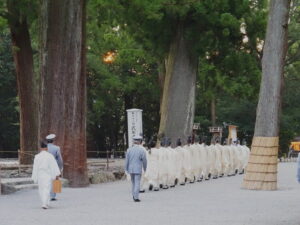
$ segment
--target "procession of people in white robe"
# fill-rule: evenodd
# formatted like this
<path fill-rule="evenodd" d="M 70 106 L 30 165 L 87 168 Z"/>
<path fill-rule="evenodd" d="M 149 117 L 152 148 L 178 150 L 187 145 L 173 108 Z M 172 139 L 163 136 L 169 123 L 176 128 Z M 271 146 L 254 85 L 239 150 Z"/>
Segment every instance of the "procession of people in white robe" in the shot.
<path fill-rule="evenodd" d="M 148 150 L 144 149 L 148 163 L 146 172 L 142 174 L 141 185 L 141 191 L 148 189 L 157 191 L 161 188 L 166 189 L 174 186 L 178 184 L 183 185 L 197 181 L 207 180 L 211 178 L 215 178 L 226 176 L 231 176 L 239 173 L 242 174 L 248 162 L 250 151 L 248 147 L 244 145 L 225 145 L 215 144 L 207 146 L 203 144 L 190 144 L 183 146 L 180 145 L 174 148 L 163 146 L 159 148 L 152 148 Z M 57 178 L 61 173 L 57 163 L 53 155 L 47 151 L 47 146 L 43 142 L 40 153 L 35 156 L 34 160 L 32 176 L 33 181 L 38 184 L 39 194 L 42 204 L 42 208 L 47 209 L 49 206 L 51 189 L 53 180 Z"/>
<path fill-rule="evenodd" d="M 165 189 L 170 187 L 174 187 L 177 183 L 183 185 L 188 182 L 191 183 L 196 181 L 207 180 L 211 178 L 217 179 L 216 178 L 224 176 L 231 176 L 239 173 L 243 173 L 248 161 L 250 150 L 246 145 L 224 145 L 216 144 L 207 146 L 203 144 L 190 144 L 192 145 L 179 146 L 175 148 L 168 147 L 152 148 L 150 150 L 146 150 L 148 164 L 147 171 L 142 175 L 141 190 L 142 191 L 149 188 L 157 191 L 160 187 Z"/>

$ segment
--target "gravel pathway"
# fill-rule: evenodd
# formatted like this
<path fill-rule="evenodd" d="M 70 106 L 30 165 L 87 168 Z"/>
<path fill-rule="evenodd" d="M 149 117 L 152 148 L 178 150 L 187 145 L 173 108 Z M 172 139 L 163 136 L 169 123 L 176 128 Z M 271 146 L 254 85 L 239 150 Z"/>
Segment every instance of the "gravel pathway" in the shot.
<path fill-rule="evenodd" d="M 157 192 L 146 192 L 140 196 L 142 202 L 138 203 L 133 202 L 130 193 L 130 182 L 122 181 L 91 186 L 87 188 L 63 188 L 63 193 L 58 196 L 58 201 L 52 203 L 51 209 L 41 210 L 37 190 L 31 190 L 21 191 L 11 195 L 0 196 L 0 225 L 300 225 L 300 184 L 296 183 L 296 163 L 279 163 L 279 179 L 277 191 L 251 191 L 241 189 L 242 175 L 180 186 L 170 189 Z"/>

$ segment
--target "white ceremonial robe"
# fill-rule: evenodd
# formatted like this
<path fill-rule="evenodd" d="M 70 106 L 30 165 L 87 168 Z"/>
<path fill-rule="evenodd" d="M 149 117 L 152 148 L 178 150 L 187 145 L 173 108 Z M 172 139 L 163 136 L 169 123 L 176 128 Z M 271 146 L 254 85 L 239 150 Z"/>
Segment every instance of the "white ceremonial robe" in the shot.
<path fill-rule="evenodd" d="M 157 155 L 158 159 L 158 186 L 162 185 L 163 171 L 163 151 L 161 147 L 160 146 L 157 150 L 158 156 Z"/>
<path fill-rule="evenodd" d="M 232 145 L 228 145 L 227 147 L 229 154 L 229 168 L 228 175 L 230 176 L 234 174 L 235 174 L 234 169 L 234 157 L 235 153 L 234 155 L 234 150 Z"/>
<path fill-rule="evenodd" d="M 142 171 L 140 185 L 140 191 L 145 191 L 146 188 L 150 186 L 149 185 L 148 181 L 145 177 L 145 173 L 143 169 Z M 143 146 L 139 146 L 142 147 L 145 152 L 147 161 L 148 161 L 148 157 L 149 155 L 147 150 Z"/>
<path fill-rule="evenodd" d="M 215 168 L 216 174 L 217 176 L 221 176 L 223 172 L 222 169 L 222 145 L 218 144 L 215 144 Z"/>
<path fill-rule="evenodd" d="M 207 151 L 208 146 L 204 144 L 203 145 L 202 152 L 201 156 L 203 157 L 202 162 L 203 162 L 203 166 L 202 171 L 203 179 L 207 179 L 208 177 L 209 172 L 208 163 L 208 149 Z"/>
<path fill-rule="evenodd" d="M 162 184 L 164 188 L 166 188 L 168 184 L 168 153 L 166 148 L 165 147 L 161 147 L 160 150 L 160 161 L 159 159 L 160 165 L 160 177 L 159 175 L 160 184 Z"/>
<path fill-rule="evenodd" d="M 249 158 L 250 154 L 250 150 L 246 145 L 242 145 L 243 153 L 243 163 L 242 168 L 245 169 L 248 163 Z"/>
<path fill-rule="evenodd" d="M 215 152 L 214 147 L 213 145 L 209 145 L 209 147 L 208 145 L 206 149 L 207 151 L 207 167 L 208 173 L 207 175 L 211 174 L 212 178 L 214 176 L 215 168 Z"/>
<path fill-rule="evenodd" d="M 229 175 L 230 167 L 230 152 L 229 147 L 225 145 L 226 146 L 222 146 L 221 150 L 222 154 L 222 169 L 223 173 L 225 176 Z"/>
<path fill-rule="evenodd" d="M 185 161 L 184 166 L 185 179 L 186 177 L 189 181 L 193 181 L 194 179 L 194 177 L 192 171 L 192 157 L 191 146 L 187 145 L 183 146 L 183 147 L 185 151 L 184 150 L 185 158 L 184 156 Z"/>
<path fill-rule="evenodd" d="M 166 149 L 168 156 L 168 180 L 167 182 L 168 186 L 173 186 L 171 187 L 175 186 L 175 180 L 176 178 L 175 169 L 176 171 L 175 166 L 175 162 L 176 164 L 175 159 L 176 161 L 175 156 L 175 152 L 171 147 L 167 147 Z"/>
<path fill-rule="evenodd" d="M 53 155 L 46 151 L 42 151 L 36 155 L 34 159 L 33 169 L 32 176 L 33 181 L 38 184 L 39 194 L 42 203 L 42 207 L 48 208 L 50 199 L 50 194 L 52 183 L 52 182 L 56 177 L 60 175 L 60 171 L 56 161 Z"/>
<path fill-rule="evenodd" d="M 186 150 L 180 146 L 179 146 L 175 149 L 177 152 L 177 159 L 176 164 L 177 170 L 176 168 L 177 173 L 176 177 L 177 177 L 179 185 L 180 184 L 184 184 L 185 182 L 185 170 L 186 164 L 185 166 L 186 161 L 185 156 L 185 152 Z"/>
<path fill-rule="evenodd" d="M 204 174 L 206 163 L 206 156 L 205 145 L 203 144 L 196 144 L 198 152 L 198 164 L 197 169 L 198 167 L 198 174 L 197 172 L 198 176 L 197 179 L 201 181 L 204 176 Z"/>
<path fill-rule="evenodd" d="M 181 153 L 183 151 L 179 150 L 183 148 L 180 147 L 175 147 L 177 148 L 173 149 L 174 153 L 175 165 L 175 180 L 177 180 L 177 183 L 180 183 L 181 172 L 183 169 L 182 170 L 183 164 L 183 160 L 182 156 L 183 157 Z"/>
<path fill-rule="evenodd" d="M 233 174 L 236 174 L 238 171 L 238 165 L 239 167 L 238 162 L 238 149 L 236 145 L 232 145 L 230 146 L 231 148 L 233 163 L 233 169 L 232 167 L 233 171 Z"/>
<path fill-rule="evenodd" d="M 216 149 L 215 144 L 211 144 L 209 149 L 210 149 L 212 166 L 211 169 L 211 175 L 213 178 L 217 177 L 217 168 L 216 153 Z"/>
<path fill-rule="evenodd" d="M 241 173 L 243 172 L 244 156 L 244 151 L 242 146 L 238 144 L 236 147 L 237 153 L 238 162 L 237 165 L 238 163 L 237 169 L 238 167 L 238 172 Z"/>
<path fill-rule="evenodd" d="M 147 170 L 145 174 L 145 179 L 148 181 L 149 185 L 153 185 L 154 190 L 159 188 L 159 152 L 160 150 L 156 148 L 152 148 L 148 154 L 147 155 Z"/>
<path fill-rule="evenodd" d="M 203 153 L 204 149 L 204 145 L 202 144 L 196 143 L 198 144 L 195 144 L 196 151 L 197 151 L 196 155 L 197 159 L 196 170 L 197 170 L 196 175 L 197 173 L 196 178 L 198 181 L 202 180 L 203 176 L 203 171 L 204 161 L 203 163 L 204 158 Z"/>
<path fill-rule="evenodd" d="M 191 144 L 193 145 L 190 145 L 191 159 L 192 167 L 191 172 L 192 170 L 192 177 L 193 177 L 197 180 L 199 176 L 198 177 L 199 165 L 198 167 L 199 163 L 199 152 L 196 145 L 195 144 Z"/>

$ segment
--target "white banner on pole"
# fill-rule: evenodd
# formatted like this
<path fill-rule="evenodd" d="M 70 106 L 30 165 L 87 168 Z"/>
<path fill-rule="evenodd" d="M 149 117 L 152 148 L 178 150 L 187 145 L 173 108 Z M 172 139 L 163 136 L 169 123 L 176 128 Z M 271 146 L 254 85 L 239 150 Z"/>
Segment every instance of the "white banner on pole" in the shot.
<path fill-rule="evenodd" d="M 125 111 L 127 111 L 128 129 L 128 145 L 130 148 L 133 144 L 133 138 L 136 134 L 137 135 L 143 136 L 142 119 L 142 110 L 140 109 L 129 109 Z"/>

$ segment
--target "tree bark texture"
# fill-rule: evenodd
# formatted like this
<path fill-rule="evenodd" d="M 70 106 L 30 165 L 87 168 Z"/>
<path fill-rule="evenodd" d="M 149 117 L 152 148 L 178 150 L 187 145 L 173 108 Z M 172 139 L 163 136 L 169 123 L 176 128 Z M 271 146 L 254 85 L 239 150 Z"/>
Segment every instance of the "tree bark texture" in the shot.
<path fill-rule="evenodd" d="M 85 66 L 86 62 L 85 31 L 85 0 L 44 0 L 42 4 L 42 44 L 41 67 L 42 82 L 41 127 L 41 134 L 43 139 L 48 133 L 53 133 L 57 135 L 56 143 L 61 147 L 64 164 L 64 176 L 68 178 L 72 187 L 88 186 L 88 182 L 86 158 L 86 79 Z"/>
<path fill-rule="evenodd" d="M 161 108 L 163 96 L 164 83 L 165 79 L 166 69 L 166 62 L 162 62 L 164 63 L 158 63 L 159 66 L 157 67 L 159 68 L 158 71 L 158 81 L 161 95 L 160 93 L 160 108 Z M 166 61 L 165 59 L 164 61 Z"/>
<path fill-rule="evenodd" d="M 262 76 L 259 99 L 257 110 L 255 129 L 254 136 L 252 143 L 251 152 L 242 187 L 249 189 L 264 190 L 273 190 L 277 189 L 277 166 L 279 125 L 281 106 L 281 96 L 283 81 L 284 64 L 286 55 L 287 47 L 288 22 L 289 14 L 290 0 L 271 0 L 270 10 L 266 36 L 264 47 L 262 63 Z"/>
<path fill-rule="evenodd" d="M 214 96 L 211 100 L 211 118 L 212 126 L 215 126 L 216 124 L 216 100 Z"/>
<path fill-rule="evenodd" d="M 9 16 L 8 19 L 12 41 L 12 46 L 16 72 L 18 93 L 20 110 L 20 150 L 19 159 L 21 164 L 32 164 L 34 156 L 37 152 L 39 148 L 39 109 L 38 84 L 38 80 L 34 73 L 33 54 L 31 46 L 31 42 L 28 25 L 25 16 L 20 14 L 20 11 L 17 7 L 17 1 L 13 0 L 8 0 L 7 3 Z"/>
<path fill-rule="evenodd" d="M 163 136 L 171 138 L 172 146 L 174 147 L 178 138 L 181 138 L 183 144 L 185 144 L 188 137 L 192 135 L 192 128 L 194 120 L 195 96 L 196 77 L 197 69 L 197 57 L 192 55 L 187 42 L 184 38 L 182 26 L 180 24 L 176 36 L 171 44 L 166 64 L 166 71 L 164 79 L 164 86 L 160 112 L 161 114 L 160 124 L 158 138 Z"/>
<path fill-rule="evenodd" d="M 279 130 L 279 116 L 281 109 L 281 99 L 283 80 L 284 63 L 286 55 L 287 47 L 288 21 L 289 14 L 290 0 L 272 0 L 271 4 L 267 30 L 263 53 L 262 66 L 262 76 L 256 120 L 254 136 L 273 137 L 278 136 Z"/>

